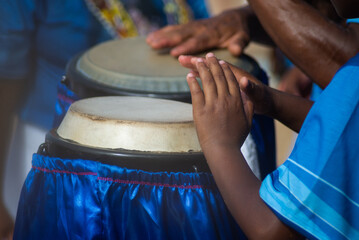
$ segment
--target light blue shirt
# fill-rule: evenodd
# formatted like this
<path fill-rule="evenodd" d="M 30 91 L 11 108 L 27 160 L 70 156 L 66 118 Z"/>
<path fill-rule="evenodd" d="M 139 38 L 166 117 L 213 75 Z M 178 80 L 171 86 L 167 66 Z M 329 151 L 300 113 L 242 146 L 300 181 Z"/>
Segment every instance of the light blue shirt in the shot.
<path fill-rule="evenodd" d="M 347 19 L 347 23 L 359 23 L 359 18 L 354 18 L 352 19 Z"/>
<path fill-rule="evenodd" d="M 358 172 L 359 166 L 359 88 L 359 53 L 341 68 L 328 86 L 317 99 L 307 116 L 300 131 L 294 148 L 288 160 L 263 181 L 260 191 L 260 196 L 283 222 L 310 239 L 359 239 L 359 176 Z"/>

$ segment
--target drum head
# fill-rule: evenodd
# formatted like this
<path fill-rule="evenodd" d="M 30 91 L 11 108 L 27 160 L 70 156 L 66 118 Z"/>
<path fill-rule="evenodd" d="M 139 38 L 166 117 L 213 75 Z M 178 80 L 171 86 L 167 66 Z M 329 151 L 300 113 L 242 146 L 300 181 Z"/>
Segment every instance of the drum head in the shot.
<path fill-rule="evenodd" d="M 81 85 L 117 95 L 126 95 L 149 96 L 164 98 L 177 99 L 186 98 L 189 102 L 190 98 L 189 88 L 186 81 L 186 77 L 188 70 L 180 65 L 177 59 L 167 54 L 161 53 L 152 49 L 147 45 L 144 37 L 137 37 L 105 42 L 90 49 L 70 62 L 67 74 L 71 81 Z M 227 50 L 215 50 L 214 52 L 218 58 L 223 59 L 247 71 L 256 76 L 259 74 L 259 68 L 255 61 L 246 55 L 243 55 L 237 58 L 230 55 Z"/>
<path fill-rule="evenodd" d="M 201 152 L 192 116 L 192 105 L 180 102 L 161 99 L 137 97 L 121 97 L 102 97 L 83 99 L 72 104 L 65 117 L 58 129 L 57 132 L 60 137 L 76 142 L 85 146 L 109 149 L 121 149 L 157 153 L 162 153 Z"/>

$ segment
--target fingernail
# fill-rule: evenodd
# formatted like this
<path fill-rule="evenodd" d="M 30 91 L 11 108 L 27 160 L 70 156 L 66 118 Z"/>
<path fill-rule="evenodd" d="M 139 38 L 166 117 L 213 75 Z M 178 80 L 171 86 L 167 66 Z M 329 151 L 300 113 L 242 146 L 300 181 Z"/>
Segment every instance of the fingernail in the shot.
<path fill-rule="evenodd" d="M 206 57 L 209 57 L 207 58 L 211 57 L 215 57 L 215 55 L 211 52 L 210 52 L 206 54 Z"/>
<path fill-rule="evenodd" d="M 198 58 L 197 61 L 198 62 L 204 62 L 202 58 Z"/>
<path fill-rule="evenodd" d="M 194 74 L 193 73 L 189 73 L 188 72 L 187 77 L 193 78 L 194 76 Z"/>
<path fill-rule="evenodd" d="M 220 60 L 219 63 L 223 65 L 224 64 L 226 64 L 226 62 L 222 60 Z"/>

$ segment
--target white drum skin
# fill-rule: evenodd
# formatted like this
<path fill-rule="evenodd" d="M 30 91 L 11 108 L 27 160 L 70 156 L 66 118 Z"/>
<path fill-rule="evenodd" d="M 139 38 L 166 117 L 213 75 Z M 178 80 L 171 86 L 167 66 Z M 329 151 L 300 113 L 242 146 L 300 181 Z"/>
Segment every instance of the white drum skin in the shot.
<path fill-rule="evenodd" d="M 141 97 L 117 96 L 110 97 L 99 97 L 84 99 L 78 101 L 72 104 L 60 126 L 57 130 L 57 134 L 62 138 L 76 142 L 82 145 L 97 148 L 125 150 L 147 153 L 178 153 L 201 152 L 201 148 L 198 139 L 193 119 L 191 104 L 176 101 L 161 99 Z M 243 145 L 241 150 L 248 164 L 256 176 L 260 179 L 260 175 L 256 147 L 251 135 L 249 135 Z"/>
<path fill-rule="evenodd" d="M 84 99 L 73 103 L 57 131 L 60 137 L 74 141 L 87 146 L 114 149 L 120 149 L 149 152 L 169 152 L 173 153 L 184 152 L 201 152 L 192 116 L 192 108 L 191 104 L 168 100 L 138 97 L 99 97 L 95 98 Z"/>
<path fill-rule="evenodd" d="M 168 54 L 161 53 L 150 48 L 143 37 L 132 38 L 108 41 L 93 47 L 80 56 L 76 64 L 76 70 L 82 75 L 86 77 L 89 82 L 102 85 L 106 87 L 131 91 L 137 91 L 153 93 L 181 93 L 185 92 L 189 93 L 189 88 L 186 79 L 188 69 L 181 66 L 176 58 Z M 225 49 L 213 50 L 217 57 L 240 67 L 253 74 L 258 70 L 256 65 L 245 56 L 238 57 L 234 57 Z"/>

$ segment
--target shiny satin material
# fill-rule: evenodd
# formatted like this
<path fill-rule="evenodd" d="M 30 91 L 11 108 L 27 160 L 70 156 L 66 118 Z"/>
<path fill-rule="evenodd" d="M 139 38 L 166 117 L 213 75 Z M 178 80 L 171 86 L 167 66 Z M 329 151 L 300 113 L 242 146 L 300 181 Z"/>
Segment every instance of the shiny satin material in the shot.
<path fill-rule="evenodd" d="M 168 173 L 164 172 L 152 173 L 139 170 L 132 170 L 81 159 L 73 160 L 54 158 L 33 154 L 33 166 L 27 178 L 22 190 L 16 221 L 14 239 L 207 239 L 246 239 L 228 211 L 210 173 L 184 173 L 178 172 Z"/>

